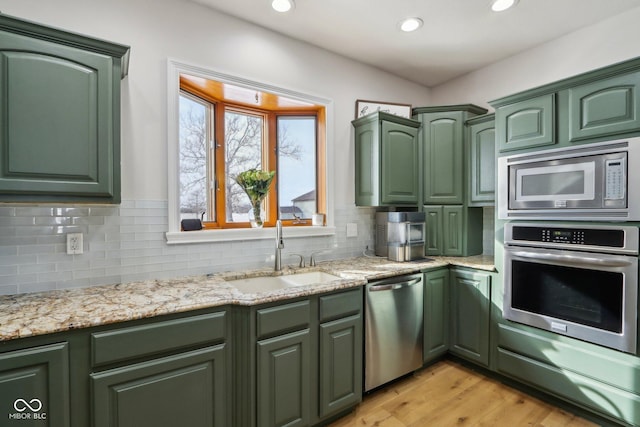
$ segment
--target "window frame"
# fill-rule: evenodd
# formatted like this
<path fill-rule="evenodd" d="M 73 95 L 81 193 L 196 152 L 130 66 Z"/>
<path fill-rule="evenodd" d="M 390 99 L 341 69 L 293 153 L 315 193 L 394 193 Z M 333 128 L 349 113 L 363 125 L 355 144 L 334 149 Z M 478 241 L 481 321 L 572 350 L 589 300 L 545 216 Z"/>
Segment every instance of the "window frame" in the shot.
<path fill-rule="evenodd" d="M 332 174 L 328 173 L 327 164 L 332 155 L 329 141 L 332 135 L 333 102 L 329 99 L 303 93 L 241 78 L 171 59 L 168 59 L 167 121 L 168 143 L 168 229 L 166 236 L 168 244 L 193 243 L 212 241 L 250 240 L 272 238 L 272 230 L 268 226 L 262 229 L 242 228 L 206 228 L 198 232 L 180 232 L 179 193 L 179 128 L 178 123 L 179 111 L 178 107 L 180 91 L 180 73 L 240 86 L 253 90 L 265 92 L 313 103 L 323 107 L 317 113 L 317 136 L 318 152 L 324 151 L 324 156 L 317 157 L 317 184 L 318 210 L 325 213 L 327 221 L 324 227 L 309 226 L 312 221 L 308 220 L 301 224 L 293 220 L 283 221 L 288 228 L 286 234 L 291 237 L 301 237 L 335 235 L 333 189 L 335 185 Z M 308 111 L 293 111 L 291 115 L 310 115 Z M 220 114 L 223 109 L 216 106 L 214 114 Z M 268 126 L 275 132 L 275 117 L 273 126 Z M 284 115 L 286 111 L 278 111 L 278 115 Z M 273 203 L 273 208 L 277 210 L 277 204 Z"/>

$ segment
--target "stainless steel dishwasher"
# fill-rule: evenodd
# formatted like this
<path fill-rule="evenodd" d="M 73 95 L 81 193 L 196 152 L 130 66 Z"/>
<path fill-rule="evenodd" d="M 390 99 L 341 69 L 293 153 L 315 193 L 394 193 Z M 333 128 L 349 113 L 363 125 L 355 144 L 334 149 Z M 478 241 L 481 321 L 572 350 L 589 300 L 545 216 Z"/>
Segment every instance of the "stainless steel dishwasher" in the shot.
<path fill-rule="evenodd" d="M 423 365 L 423 291 L 422 274 L 412 274 L 369 283 L 365 289 L 365 392 L 370 390 L 415 370 Z"/>

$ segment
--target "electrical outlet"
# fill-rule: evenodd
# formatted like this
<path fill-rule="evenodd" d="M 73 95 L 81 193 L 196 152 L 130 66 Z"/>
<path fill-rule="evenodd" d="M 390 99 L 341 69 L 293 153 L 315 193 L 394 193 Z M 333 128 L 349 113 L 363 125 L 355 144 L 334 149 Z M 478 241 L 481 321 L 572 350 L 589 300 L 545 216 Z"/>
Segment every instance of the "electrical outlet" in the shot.
<path fill-rule="evenodd" d="M 346 237 L 357 237 L 358 233 L 357 227 L 357 223 L 347 223 L 346 226 Z"/>
<path fill-rule="evenodd" d="M 83 254 L 83 233 L 69 233 L 65 236 L 67 236 L 67 254 Z"/>

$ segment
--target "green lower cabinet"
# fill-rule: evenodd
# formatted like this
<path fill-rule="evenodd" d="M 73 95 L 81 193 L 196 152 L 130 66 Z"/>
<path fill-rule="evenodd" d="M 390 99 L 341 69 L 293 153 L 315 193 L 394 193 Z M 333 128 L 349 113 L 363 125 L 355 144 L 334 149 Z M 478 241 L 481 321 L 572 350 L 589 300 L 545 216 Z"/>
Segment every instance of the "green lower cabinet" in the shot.
<path fill-rule="evenodd" d="M 446 354 L 449 348 L 449 268 L 437 269 L 439 270 L 424 272 L 424 336 L 423 341 L 424 345 L 423 354 L 425 363 L 432 361 Z"/>
<path fill-rule="evenodd" d="M 325 323 L 320 324 L 319 375 L 319 417 L 326 418 L 360 402 L 362 397 L 362 374 L 363 370 L 362 331 L 362 316 L 358 314 L 352 316 Z"/>
<path fill-rule="evenodd" d="M 436 205 L 426 205 L 422 207 L 426 215 L 425 255 L 464 256 L 476 255 L 482 253 L 482 208 L 467 208 L 463 206 L 453 205 L 440 206 Z"/>
<path fill-rule="evenodd" d="M 318 425 L 356 405 L 362 400 L 363 335 L 362 312 L 363 299 L 362 288 L 352 289 L 330 293 L 292 302 L 273 303 L 250 309 L 251 314 L 246 322 L 246 315 L 239 319 L 235 337 L 253 337 L 236 343 L 237 361 L 236 384 L 246 384 L 238 390 L 237 398 L 241 400 L 236 410 L 236 426 L 278 427 L 309 426 Z M 249 417 L 242 415 L 249 411 L 255 415 Z M 255 405 L 250 404 L 255 398 Z"/>
<path fill-rule="evenodd" d="M 306 426 L 310 424 L 310 397 L 311 379 L 310 346 L 310 334 L 309 329 L 303 330 L 257 342 L 257 423 L 258 427 L 269 426 Z"/>
<path fill-rule="evenodd" d="M 8 352 L 0 355 L 0 417 L 2 426 L 29 427 L 70 427 L 69 355 L 68 344 L 63 342 L 54 344 Z"/>
<path fill-rule="evenodd" d="M 455 354 L 471 361 L 489 367 L 490 312 L 491 304 L 491 274 L 459 269 L 452 269 L 450 277 L 451 317 L 450 351 Z"/>
<path fill-rule="evenodd" d="M 218 345 L 92 374 L 91 378 L 93 406 L 93 427 L 150 427 L 187 425 L 191 427 L 224 427 L 230 425 L 227 418 L 225 380 L 227 373 L 225 362 L 225 344 Z"/>

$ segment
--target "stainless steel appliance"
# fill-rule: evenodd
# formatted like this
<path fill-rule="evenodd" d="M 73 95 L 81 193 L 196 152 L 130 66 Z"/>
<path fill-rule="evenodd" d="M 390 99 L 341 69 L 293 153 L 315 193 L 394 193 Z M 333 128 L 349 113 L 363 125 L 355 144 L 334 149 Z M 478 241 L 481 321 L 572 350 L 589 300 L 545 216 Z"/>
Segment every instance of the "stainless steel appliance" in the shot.
<path fill-rule="evenodd" d="M 425 254 L 425 212 L 378 212 L 376 215 L 376 237 L 375 254 L 379 256 L 385 256 L 390 260 L 403 262 L 423 258 Z"/>
<path fill-rule="evenodd" d="M 540 151 L 503 157 L 498 158 L 498 218 L 503 219 L 536 219 L 634 221 L 640 220 L 640 198 L 629 196 L 629 187 L 640 185 L 640 138 L 632 138 L 623 140 L 581 145 L 573 147 Z"/>
<path fill-rule="evenodd" d="M 422 274 L 413 274 L 370 283 L 365 287 L 365 392 L 390 381 L 420 368 L 423 363 L 423 293 Z"/>
<path fill-rule="evenodd" d="M 603 225 L 574 225 L 550 223 L 506 223 L 504 233 L 504 318 L 510 320 L 630 353 L 637 353 L 638 251 L 638 228 L 633 226 Z"/>

